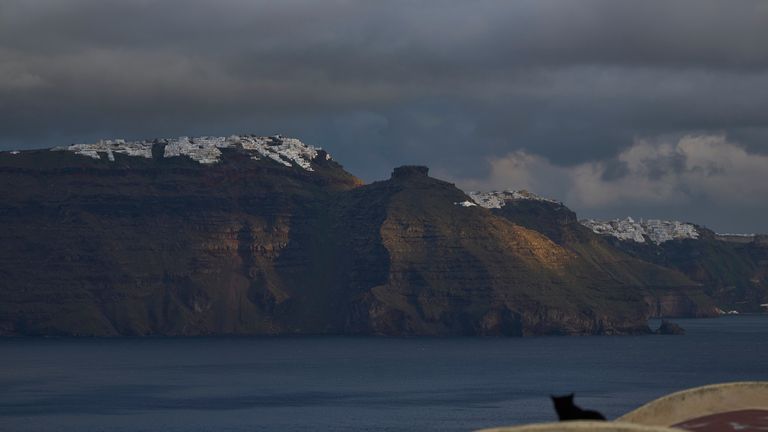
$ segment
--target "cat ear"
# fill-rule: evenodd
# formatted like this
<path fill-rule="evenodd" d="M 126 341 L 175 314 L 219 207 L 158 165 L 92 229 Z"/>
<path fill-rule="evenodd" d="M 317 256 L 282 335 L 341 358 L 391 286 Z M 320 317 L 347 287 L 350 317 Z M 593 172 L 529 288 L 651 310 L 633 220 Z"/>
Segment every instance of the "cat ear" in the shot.
<path fill-rule="evenodd" d="M 569 395 L 566 396 L 570 399 L 573 399 L 575 395 L 574 393 L 570 393 Z"/>

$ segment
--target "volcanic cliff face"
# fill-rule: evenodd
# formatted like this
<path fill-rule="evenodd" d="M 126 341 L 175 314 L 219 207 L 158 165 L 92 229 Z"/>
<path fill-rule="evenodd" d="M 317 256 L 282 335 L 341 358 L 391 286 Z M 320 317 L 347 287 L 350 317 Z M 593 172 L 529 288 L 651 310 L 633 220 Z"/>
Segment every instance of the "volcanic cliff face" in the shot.
<path fill-rule="evenodd" d="M 390 180 L 363 185 L 321 150 L 284 137 L 235 136 L 226 138 L 185 138 L 134 142 L 110 141 L 19 153 L 0 152 L 0 242 L 0 334 L 31 335 L 150 335 L 333 333 L 400 335 L 467 335 L 600 334 L 648 332 L 645 320 L 649 315 L 696 315 L 707 308 L 707 299 L 685 275 L 625 254 L 577 223 L 572 212 L 560 204 L 543 201 L 487 210 L 451 184 L 429 177 L 425 167 L 397 167 Z"/>
<path fill-rule="evenodd" d="M 697 227 L 698 238 L 675 239 L 659 243 L 649 242 L 622 241 L 613 237 L 607 238 L 615 247 L 640 259 L 678 270 L 700 285 L 721 311 L 760 312 L 765 310 L 760 305 L 768 303 L 768 243 L 760 236 L 722 237 L 703 227 Z"/>
<path fill-rule="evenodd" d="M 646 314 L 650 317 L 689 317 L 712 316 L 717 314 L 713 301 L 698 283 L 685 276 L 676 268 L 669 268 L 658 262 L 640 259 L 617 245 L 609 238 L 598 235 L 578 221 L 576 214 L 560 202 L 540 197 L 526 191 L 470 193 L 475 201 L 488 208 L 495 214 L 522 226 L 543 233 L 564 248 L 579 256 L 581 265 L 593 280 L 602 278 L 600 285 L 609 284 L 613 281 L 624 286 L 632 286 L 632 293 L 642 293 L 646 308 Z"/>
<path fill-rule="evenodd" d="M 185 155 L 167 156 L 168 142 L 150 143 L 149 157 L 123 154 L 123 144 L 115 144 L 113 150 L 83 155 L 79 150 L 26 152 L 0 155 L 0 219 L 2 247 L 0 259 L 0 334 L 81 334 L 110 335 L 242 333 L 322 332 L 328 324 L 315 310 L 324 304 L 314 301 L 318 289 L 306 277 L 329 260 L 318 245 L 328 225 L 325 209 L 332 195 L 361 184 L 321 151 L 304 160 L 311 171 L 288 158 L 296 152 L 288 151 L 286 159 L 274 160 L 283 154 L 275 150 L 272 157 L 255 159 L 254 151 L 238 146 L 207 151 L 221 160 L 210 164 Z M 283 146 L 282 138 L 275 138 L 270 147 Z"/>
<path fill-rule="evenodd" d="M 760 312 L 762 304 L 768 303 L 768 243 L 765 236 L 753 235 L 717 234 L 704 227 L 677 221 L 654 220 L 636 221 L 630 218 L 607 221 L 584 220 L 580 222 L 610 242 L 612 246 L 640 259 L 678 270 L 686 275 L 702 287 L 704 291 L 722 311 Z"/>

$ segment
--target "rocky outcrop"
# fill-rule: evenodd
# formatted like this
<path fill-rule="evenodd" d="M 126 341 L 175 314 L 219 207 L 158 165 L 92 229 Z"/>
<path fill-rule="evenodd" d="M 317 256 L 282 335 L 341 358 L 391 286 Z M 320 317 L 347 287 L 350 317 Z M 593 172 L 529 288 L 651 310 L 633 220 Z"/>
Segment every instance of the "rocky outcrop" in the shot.
<path fill-rule="evenodd" d="M 663 335 L 684 335 L 685 331 L 682 327 L 675 323 L 666 320 L 662 320 L 659 328 L 653 332 L 656 334 Z"/>
<path fill-rule="evenodd" d="M 410 177 L 424 177 L 428 176 L 429 169 L 425 166 L 411 165 L 407 165 L 403 166 L 397 167 L 393 170 L 392 175 L 392 179 L 406 179 Z"/>
<path fill-rule="evenodd" d="M 370 268 L 384 270 L 364 283 L 353 281 L 355 303 L 346 329 L 351 332 L 393 335 L 406 334 L 473 334 L 496 335 L 569 334 L 611 334 L 648 332 L 645 322 L 648 313 L 643 294 L 651 286 L 661 291 L 682 289 L 692 283 L 681 274 L 624 256 L 598 261 L 537 231 L 516 223 L 494 211 L 477 206 L 456 206 L 468 198 L 453 185 L 408 169 L 395 171 L 390 180 L 367 185 L 350 192 L 342 213 L 349 215 L 368 214 L 367 219 L 343 224 L 356 232 L 347 250 L 355 250 L 354 244 L 377 245 L 375 251 L 370 249 L 358 262 L 366 270 L 357 270 L 353 263 L 351 275 L 372 275 Z M 554 219 L 577 224 L 575 216 Z"/>
<path fill-rule="evenodd" d="M 720 315 L 714 301 L 700 289 L 692 288 L 676 290 L 674 292 L 664 291 L 649 290 L 644 298 L 647 306 L 647 314 L 649 318 L 682 317 L 695 318 L 716 317 Z"/>

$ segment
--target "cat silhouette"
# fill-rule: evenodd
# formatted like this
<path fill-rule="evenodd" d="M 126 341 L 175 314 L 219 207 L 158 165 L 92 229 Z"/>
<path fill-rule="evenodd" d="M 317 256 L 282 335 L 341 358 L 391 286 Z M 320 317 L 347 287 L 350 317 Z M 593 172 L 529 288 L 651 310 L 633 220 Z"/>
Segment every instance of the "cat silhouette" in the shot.
<path fill-rule="evenodd" d="M 551 396 L 552 401 L 560 421 L 575 420 L 606 420 L 602 414 L 593 410 L 584 410 L 573 403 L 574 395 L 572 392 L 571 394 L 562 396 Z"/>

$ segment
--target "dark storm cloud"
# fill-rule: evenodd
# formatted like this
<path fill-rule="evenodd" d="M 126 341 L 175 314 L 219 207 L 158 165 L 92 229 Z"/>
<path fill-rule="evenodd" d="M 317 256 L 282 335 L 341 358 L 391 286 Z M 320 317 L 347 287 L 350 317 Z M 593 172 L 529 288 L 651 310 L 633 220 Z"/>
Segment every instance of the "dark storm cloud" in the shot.
<path fill-rule="evenodd" d="M 127 138 L 244 132 L 289 134 L 327 148 L 354 173 L 369 180 L 385 176 L 394 164 L 423 162 L 456 181 L 499 187 L 517 187 L 492 183 L 489 173 L 495 162 L 519 150 L 545 159 L 556 166 L 572 167 L 598 160 L 616 169 L 603 172 L 605 181 L 626 176 L 616 158 L 638 141 L 698 134 L 726 137 L 753 154 L 768 153 L 768 5 L 763 1 L 503 1 L 215 1 L 5 0 L 0 7 L 0 148 L 31 148 L 120 135 Z M 681 167 L 662 166 L 655 177 Z"/>

